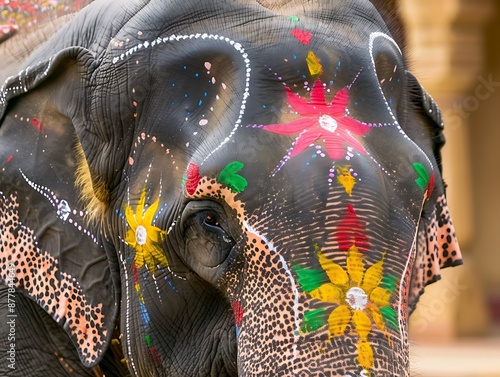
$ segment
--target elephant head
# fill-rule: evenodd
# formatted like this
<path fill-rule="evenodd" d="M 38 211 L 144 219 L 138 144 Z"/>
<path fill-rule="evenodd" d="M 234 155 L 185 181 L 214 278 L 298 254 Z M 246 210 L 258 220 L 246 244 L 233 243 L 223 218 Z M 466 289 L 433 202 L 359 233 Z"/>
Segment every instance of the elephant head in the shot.
<path fill-rule="evenodd" d="M 192 0 L 158 1 L 95 2 L 82 11 L 31 58 L 19 74 L 8 79 L 0 94 L 0 180 L 1 278 L 6 285 L 36 302 L 43 311 L 32 309 L 29 313 L 54 325 L 49 333 L 71 342 L 84 367 L 93 367 L 103 359 L 117 325 L 128 369 L 133 375 L 218 376 L 318 375 L 363 376 L 409 376 L 408 318 L 425 285 L 438 279 L 440 268 L 462 263 L 445 198 L 440 153 L 444 141 L 442 117 L 436 105 L 405 66 L 401 51 L 374 7 L 368 1 L 322 2 L 296 0 L 272 6 L 251 1 L 200 2 Z M 36 368 L 25 358 L 26 368 Z M 36 319 L 26 321 L 36 328 Z"/>

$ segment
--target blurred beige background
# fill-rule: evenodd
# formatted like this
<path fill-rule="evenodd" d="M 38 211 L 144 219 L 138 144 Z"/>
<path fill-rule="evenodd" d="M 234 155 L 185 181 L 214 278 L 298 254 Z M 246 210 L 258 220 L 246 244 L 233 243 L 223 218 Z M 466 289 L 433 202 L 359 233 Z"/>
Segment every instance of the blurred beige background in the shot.
<path fill-rule="evenodd" d="M 449 186 L 448 191 L 449 203 L 464 257 L 464 266 L 444 271 L 442 281 L 428 286 L 410 322 L 413 375 L 424 377 L 500 377 L 500 0 L 399 0 L 399 10 L 406 26 L 409 59 L 413 71 L 440 106 L 445 118 L 445 132 L 448 142 L 444 151 L 444 177 Z"/>

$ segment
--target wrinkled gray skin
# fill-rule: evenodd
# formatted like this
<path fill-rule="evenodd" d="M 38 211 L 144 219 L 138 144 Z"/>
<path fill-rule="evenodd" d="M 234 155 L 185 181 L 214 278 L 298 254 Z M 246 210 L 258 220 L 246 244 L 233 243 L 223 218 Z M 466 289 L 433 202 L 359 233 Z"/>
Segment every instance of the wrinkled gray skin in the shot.
<path fill-rule="evenodd" d="M 439 268 L 461 264 L 460 254 L 447 208 L 441 173 L 442 120 L 436 105 L 407 70 L 401 51 L 377 10 L 367 1 L 292 1 L 280 2 L 171 0 L 129 1 L 91 3 L 43 45 L 26 39 L 24 51 L 15 50 L 16 36 L 0 46 L 10 51 L 0 75 L 6 82 L 0 93 L 0 315 L 16 321 L 0 325 L 0 369 L 4 375 L 270 376 L 409 376 L 408 318 L 426 284 L 439 280 Z"/>

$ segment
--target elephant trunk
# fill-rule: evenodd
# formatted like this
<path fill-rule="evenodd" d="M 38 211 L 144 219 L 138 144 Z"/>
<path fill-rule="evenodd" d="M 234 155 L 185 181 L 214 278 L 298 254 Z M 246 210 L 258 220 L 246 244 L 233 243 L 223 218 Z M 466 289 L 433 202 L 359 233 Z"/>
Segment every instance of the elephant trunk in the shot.
<path fill-rule="evenodd" d="M 369 259 L 364 251 L 363 240 L 359 239 L 345 251 L 345 262 L 317 244 L 313 246 L 318 263 L 304 268 L 299 258 L 285 259 L 280 252 L 281 246 L 275 245 L 246 223 L 248 241 L 246 255 L 250 255 L 240 298 L 232 302 L 237 326 L 239 375 L 246 376 L 286 375 L 309 376 L 328 375 L 351 376 L 409 376 L 406 304 L 400 297 L 407 296 L 404 289 L 408 283 L 411 269 L 409 263 L 405 266 L 404 282 L 384 270 L 385 264 L 391 263 L 385 253 L 378 259 Z M 294 241 L 296 246 L 302 244 L 299 239 Z"/>

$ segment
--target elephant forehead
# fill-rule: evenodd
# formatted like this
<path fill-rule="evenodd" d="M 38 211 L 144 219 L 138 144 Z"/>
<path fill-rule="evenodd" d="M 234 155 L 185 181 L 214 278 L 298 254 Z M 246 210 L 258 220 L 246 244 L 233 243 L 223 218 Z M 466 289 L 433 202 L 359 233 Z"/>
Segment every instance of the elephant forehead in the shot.
<path fill-rule="evenodd" d="M 259 146 L 266 137 L 259 129 L 284 137 L 296 142 L 290 155 L 298 155 L 311 144 L 324 142 L 325 151 L 334 161 L 347 156 L 348 148 L 365 154 L 366 149 L 359 140 L 375 127 L 392 127 L 394 136 L 399 137 L 401 133 L 397 123 L 398 102 L 402 100 L 404 69 L 398 49 L 390 37 L 378 31 L 373 32 L 366 26 L 352 36 L 344 28 L 321 28 L 322 22 L 311 16 L 304 16 L 304 22 L 299 25 L 292 16 L 272 15 L 279 18 L 284 27 L 267 34 L 268 20 L 258 19 L 262 28 L 238 29 L 213 25 L 207 30 L 203 23 L 194 27 L 201 32 L 169 33 L 150 39 L 142 32 L 127 43 L 119 43 L 119 38 L 112 42 L 109 62 L 104 62 L 98 79 L 103 81 L 102 89 L 108 87 L 109 65 L 119 75 L 126 74 L 129 79 L 119 81 L 126 96 L 111 96 L 121 102 L 120 106 L 129 112 L 120 112 L 117 117 L 129 116 L 136 124 L 135 131 L 138 138 L 151 135 L 170 151 L 180 150 L 184 158 L 176 159 L 177 166 L 185 166 L 192 160 L 203 163 L 221 149 L 226 149 L 230 142 L 253 144 L 256 137 Z M 247 143 L 248 133 L 244 129 L 254 129 L 256 136 Z M 239 148 L 250 155 L 257 153 L 249 147 Z M 101 96 L 93 96 L 97 101 Z"/>
<path fill-rule="evenodd" d="M 198 1 L 183 1 L 177 0 L 168 2 L 158 1 L 151 1 L 142 8 L 140 12 L 135 13 L 122 9 L 127 14 L 123 21 L 126 27 L 119 30 L 111 42 L 118 47 L 129 44 L 131 36 L 148 37 L 153 34 L 156 39 L 158 30 L 181 36 L 186 30 L 211 33 L 232 32 L 247 36 L 258 34 L 261 40 L 270 43 L 275 44 L 282 39 L 282 30 L 284 26 L 290 25 L 295 29 L 294 36 L 303 44 L 315 43 L 311 36 L 311 30 L 302 30 L 304 26 L 311 28 L 316 25 L 315 30 L 319 30 L 337 25 L 336 35 L 351 35 L 353 28 L 359 32 L 351 36 L 355 41 L 360 30 L 386 29 L 382 19 L 371 3 L 367 1 L 356 1 L 351 0 L 341 3 L 329 1 L 322 1 L 313 3 L 296 0 L 283 2 L 280 6 L 268 7 L 260 1 L 233 1 L 219 0 L 201 6 Z M 355 7 L 348 4 L 356 2 Z M 148 22 L 143 19 L 147 14 Z"/>
<path fill-rule="evenodd" d="M 396 62 L 391 67 L 384 61 L 378 73 L 369 58 L 350 64 L 351 58 L 344 60 L 337 55 L 329 57 L 321 51 L 314 52 L 297 41 L 298 51 L 282 51 L 285 55 L 277 54 L 277 48 L 266 54 L 259 54 L 256 48 L 247 50 L 241 45 L 221 36 L 205 35 L 211 42 L 225 46 L 216 52 L 194 47 L 193 55 L 170 59 L 165 56 L 173 53 L 167 48 L 161 54 L 163 63 L 153 63 L 151 68 L 148 61 L 130 59 L 126 63 L 136 71 L 144 67 L 144 72 L 154 69 L 149 75 L 132 75 L 131 79 L 123 81 L 130 98 L 129 115 L 136 124 L 135 130 L 139 144 L 151 137 L 151 141 L 162 143 L 167 151 L 181 150 L 182 160 L 176 159 L 178 166 L 186 166 L 190 159 L 204 163 L 216 152 L 229 146 L 231 142 L 237 142 L 241 153 L 248 153 L 251 157 L 256 152 L 253 146 L 258 144 L 261 148 L 271 140 L 290 140 L 288 147 L 297 140 L 289 155 L 298 155 L 314 143 L 324 143 L 325 151 L 334 161 L 346 156 L 349 148 L 364 155 L 367 151 L 361 140 L 376 128 L 390 127 L 393 137 L 403 137 L 397 120 L 398 102 L 401 98 L 403 67 Z M 168 44 L 172 38 L 175 43 L 204 44 L 203 35 L 194 35 L 193 40 L 169 37 L 156 44 Z M 379 73 L 383 82 L 394 83 L 383 87 L 379 84 Z"/>
<path fill-rule="evenodd" d="M 250 11 L 245 5 L 225 5 L 206 10 L 205 18 L 199 20 L 191 14 L 193 21 L 189 29 L 183 28 L 179 31 L 176 23 L 167 23 L 164 33 L 156 31 L 154 36 L 134 24 L 138 20 L 132 19 L 111 42 L 107 58 L 114 68 L 123 69 L 130 78 L 124 82 L 133 86 L 134 93 L 140 93 L 143 86 L 150 90 L 155 86 L 168 88 L 170 94 L 153 95 L 149 98 L 158 98 L 164 107 L 175 103 L 171 110 L 179 109 L 180 113 L 173 111 L 178 122 L 189 117 L 190 123 L 205 125 L 211 121 L 204 117 L 214 105 L 212 100 L 229 86 L 232 98 L 242 103 L 248 97 L 261 97 L 252 110 L 277 108 L 277 101 L 272 97 L 279 97 L 279 88 L 285 86 L 307 91 L 318 78 L 329 86 L 332 96 L 339 89 L 353 83 L 359 71 L 364 71 L 362 76 L 373 70 L 374 32 L 385 32 L 382 22 L 360 22 L 367 10 L 357 12 L 358 7 L 351 9 L 349 14 L 344 13 L 335 5 L 323 3 L 321 13 L 310 9 L 297 16 L 259 9 L 250 9 L 254 13 L 243 25 L 230 26 L 229 20 L 237 15 L 241 18 Z M 387 50 L 385 56 L 394 55 L 384 61 L 392 71 L 401 61 L 398 52 Z M 102 80 L 109 83 L 109 69 L 104 59 Z M 197 11 L 188 7 L 179 7 L 185 12 L 192 11 L 195 16 Z M 274 82 L 274 96 L 260 94 L 272 92 L 269 88 Z M 166 9 L 161 9 L 153 18 L 163 16 Z M 377 46 L 387 38 L 375 38 Z M 365 96 L 369 86 L 364 84 Z M 329 20 L 325 19 L 324 14 L 330 14 Z M 242 109 L 235 110 L 238 117 Z"/>

